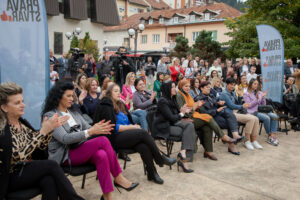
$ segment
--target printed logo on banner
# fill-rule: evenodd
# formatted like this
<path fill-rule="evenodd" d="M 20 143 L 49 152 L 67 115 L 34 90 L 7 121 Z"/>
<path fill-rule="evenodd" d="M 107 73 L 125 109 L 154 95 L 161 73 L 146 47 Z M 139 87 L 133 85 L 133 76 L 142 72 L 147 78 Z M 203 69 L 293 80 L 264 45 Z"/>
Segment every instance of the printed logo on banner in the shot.
<path fill-rule="evenodd" d="M 39 22 L 41 21 L 41 17 L 39 1 L 37 0 L 5 0 L 3 1 L 7 1 L 6 8 L 5 10 L 0 11 L 0 20 L 6 22 Z"/>

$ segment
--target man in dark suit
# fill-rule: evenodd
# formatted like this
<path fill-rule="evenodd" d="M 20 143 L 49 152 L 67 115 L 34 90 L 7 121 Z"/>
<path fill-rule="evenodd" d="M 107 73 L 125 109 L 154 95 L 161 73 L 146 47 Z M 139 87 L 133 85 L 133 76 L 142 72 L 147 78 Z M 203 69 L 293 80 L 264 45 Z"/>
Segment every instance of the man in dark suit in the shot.
<path fill-rule="evenodd" d="M 122 89 L 122 86 L 125 82 L 127 74 L 130 72 L 135 72 L 136 70 L 133 62 L 131 58 L 126 56 L 126 48 L 124 47 L 120 47 L 118 51 L 118 58 L 115 59 L 113 63 L 113 68 L 115 76 L 115 81 Z"/>
<path fill-rule="evenodd" d="M 286 64 L 284 68 L 284 74 L 286 77 L 291 76 L 295 71 L 296 67 L 297 66 L 293 65 L 293 63 L 292 59 L 288 59 Z"/>

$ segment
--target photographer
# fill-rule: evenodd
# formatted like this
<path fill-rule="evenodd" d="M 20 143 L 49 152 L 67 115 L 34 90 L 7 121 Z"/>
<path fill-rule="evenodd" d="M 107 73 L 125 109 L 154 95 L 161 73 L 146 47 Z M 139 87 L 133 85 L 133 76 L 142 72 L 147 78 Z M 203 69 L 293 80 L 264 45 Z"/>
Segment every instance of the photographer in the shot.
<path fill-rule="evenodd" d="M 84 60 L 84 56 L 83 51 L 77 48 L 71 48 L 72 53 L 72 57 L 69 59 L 68 66 L 68 71 L 69 71 L 73 81 L 74 80 L 75 80 L 78 74 L 81 73 L 87 68 L 85 63 Z"/>
<path fill-rule="evenodd" d="M 126 48 L 124 47 L 119 47 L 117 54 L 119 56 L 114 60 L 113 65 L 113 70 L 115 73 L 115 81 L 120 87 L 125 83 L 126 75 L 130 72 L 135 72 L 135 67 L 133 62 L 132 59 L 126 56 Z"/>

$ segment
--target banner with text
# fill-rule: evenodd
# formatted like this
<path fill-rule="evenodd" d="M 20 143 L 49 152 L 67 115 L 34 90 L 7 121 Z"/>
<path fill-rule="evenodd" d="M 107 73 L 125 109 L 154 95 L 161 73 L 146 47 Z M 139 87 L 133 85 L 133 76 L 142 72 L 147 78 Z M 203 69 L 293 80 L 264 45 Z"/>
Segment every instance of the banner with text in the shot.
<path fill-rule="evenodd" d="M 283 84 L 284 56 L 284 46 L 282 38 L 280 34 L 274 27 L 267 25 L 258 25 L 256 27 L 258 35 L 259 45 L 260 51 L 261 67 L 263 87 L 263 91 L 268 91 L 267 98 L 271 98 L 273 101 L 282 103 Z"/>
<path fill-rule="evenodd" d="M 35 128 L 39 128 L 41 119 L 40 115 L 42 105 L 49 87 L 49 60 L 48 37 L 48 32 L 46 11 L 44 3 L 44 0 L 0 0 L 0 25 L 1 29 L 0 34 L 0 82 L 15 82 L 22 86 L 23 90 L 23 95 L 26 106 L 25 113 L 25 117 Z"/>

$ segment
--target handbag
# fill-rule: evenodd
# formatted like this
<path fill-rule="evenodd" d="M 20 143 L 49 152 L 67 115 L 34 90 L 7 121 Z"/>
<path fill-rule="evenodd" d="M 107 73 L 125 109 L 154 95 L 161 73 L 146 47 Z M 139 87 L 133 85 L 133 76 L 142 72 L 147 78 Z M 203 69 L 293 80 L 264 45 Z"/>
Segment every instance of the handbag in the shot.
<path fill-rule="evenodd" d="M 273 112 L 273 107 L 270 105 L 259 105 L 258 108 L 258 112 L 264 113 L 268 113 Z"/>
<path fill-rule="evenodd" d="M 239 110 L 236 112 L 239 114 L 248 114 L 248 113 L 247 109 L 243 108 Z"/>
<path fill-rule="evenodd" d="M 285 94 L 284 96 L 284 100 L 288 102 L 295 102 L 296 100 L 296 95 L 294 94 Z"/>

